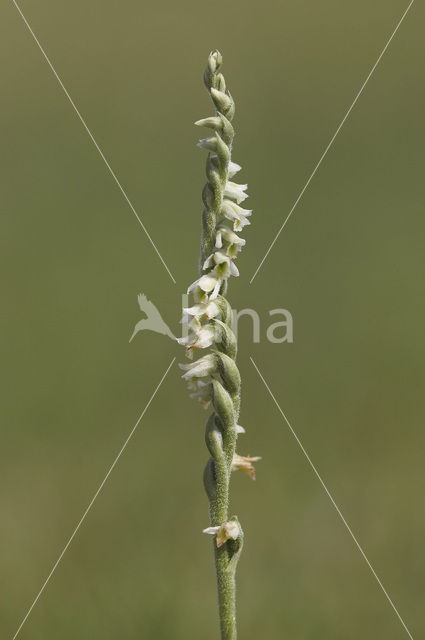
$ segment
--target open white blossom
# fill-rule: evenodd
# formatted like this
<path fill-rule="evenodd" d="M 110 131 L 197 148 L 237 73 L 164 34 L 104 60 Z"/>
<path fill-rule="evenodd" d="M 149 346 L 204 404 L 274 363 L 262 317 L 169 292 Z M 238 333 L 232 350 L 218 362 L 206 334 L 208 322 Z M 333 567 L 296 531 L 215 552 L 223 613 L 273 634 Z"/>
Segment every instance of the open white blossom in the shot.
<path fill-rule="evenodd" d="M 233 262 L 230 256 L 227 255 L 221 251 L 217 251 L 209 256 L 205 261 L 203 267 L 205 269 L 211 268 L 214 265 L 222 265 L 220 268 L 220 278 L 227 277 L 230 275 L 238 276 L 239 272 L 236 266 Z"/>
<path fill-rule="evenodd" d="M 200 301 L 205 302 L 208 300 L 213 300 L 217 298 L 222 282 L 223 281 L 214 274 L 207 274 L 202 276 L 188 287 L 187 293 L 194 292 L 195 298 L 198 303 Z M 207 296 L 203 295 L 207 293 Z"/>
<path fill-rule="evenodd" d="M 181 345 L 185 346 L 189 349 L 198 348 L 206 348 L 210 346 L 214 343 L 215 337 L 215 329 L 210 325 L 204 325 L 197 331 L 188 336 L 177 339 L 177 342 Z"/>
<path fill-rule="evenodd" d="M 207 303 L 200 303 L 188 308 L 183 308 L 183 312 L 189 316 L 193 316 L 199 318 L 204 316 L 209 319 L 216 317 L 220 312 L 219 308 L 214 301 L 211 301 Z"/>
<path fill-rule="evenodd" d="M 182 378 L 188 381 L 198 378 L 202 378 L 210 375 L 215 372 L 216 368 L 216 362 L 215 358 L 213 354 L 207 354 L 196 361 L 191 363 L 179 364 L 180 368 L 185 371 Z"/>
<path fill-rule="evenodd" d="M 207 293 L 210 293 L 215 287 L 217 283 L 216 278 L 209 275 L 204 275 L 197 280 L 188 287 L 187 292 L 188 294 L 192 291 L 197 287 L 201 289 Z"/>
<path fill-rule="evenodd" d="M 241 185 L 227 180 L 224 191 L 224 196 L 230 198 L 234 199 L 238 204 L 244 201 L 249 196 L 245 192 L 248 186 L 249 185 Z"/>
<path fill-rule="evenodd" d="M 245 226 L 250 224 L 250 222 L 247 218 L 252 214 L 252 210 L 246 210 L 241 207 L 237 204 L 228 199 L 224 199 L 221 210 L 224 217 L 228 219 L 233 222 L 235 231 L 239 231 Z"/>
<path fill-rule="evenodd" d="M 235 246 L 239 250 L 246 244 L 246 240 L 240 237 L 236 234 L 228 227 L 224 225 L 217 226 L 216 239 L 216 248 L 221 249 L 224 243 L 228 244 L 227 254 L 229 254 L 229 249 Z"/>
<path fill-rule="evenodd" d="M 231 178 L 243 168 L 238 164 L 234 162 L 230 161 L 228 167 L 228 176 Z"/>

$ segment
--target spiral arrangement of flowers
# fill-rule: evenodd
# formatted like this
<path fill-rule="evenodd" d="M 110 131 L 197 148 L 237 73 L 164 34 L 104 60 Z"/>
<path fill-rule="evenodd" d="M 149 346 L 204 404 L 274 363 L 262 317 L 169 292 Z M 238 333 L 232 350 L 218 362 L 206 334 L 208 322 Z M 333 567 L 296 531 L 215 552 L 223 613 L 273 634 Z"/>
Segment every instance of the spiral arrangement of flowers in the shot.
<path fill-rule="evenodd" d="M 252 212 L 239 206 L 247 197 L 247 185 L 237 184 L 231 180 L 242 168 L 231 160 L 234 131 L 231 123 L 236 108 L 221 71 L 222 57 L 217 50 L 210 54 L 204 76 L 204 81 L 215 108 L 215 115 L 198 121 L 194 124 L 212 129 L 213 134 L 197 143 L 199 147 L 208 151 L 206 166 L 207 181 L 202 194 L 203 204 L 200 276 L 188 289 L 194 300 L 193 306 L 184 309 L 183 322 L 186 335 L 178 340 L 186 349 L 187 356 L 192 360 L 195 351 L 209 349 L 206 354 L 189 363 L 180 365 L 184 371 L 183 378 L 187 381 L 192 397 L 197 398 L 206 409 L 212 404 L 213 411 L 206 423 L 206 444 L 211 456 L 204 471 L 204 482 L 209 501 L 210 525 L 204 532 L 213 534 L 222 640 L 236 639 L 235 596 L 235 572 L 243 541 L 242 529 L 236 515 L 229 519 L 228 511 L 230 474 L 234 470 L 242 470 L 255 477 L 253 463 L 259 459 L 241 456 L 236 453 L 237 436 L 245 430 L 238 424 L 240 405 L 240 375 L 235 362 L 237 349 L 236 338 L 232 329 L 232 310 L 226 298 L 228 278 L 240 275 L 234 262 L 246 241 L 237 234 L 249 223 L 248 219 Z"/>

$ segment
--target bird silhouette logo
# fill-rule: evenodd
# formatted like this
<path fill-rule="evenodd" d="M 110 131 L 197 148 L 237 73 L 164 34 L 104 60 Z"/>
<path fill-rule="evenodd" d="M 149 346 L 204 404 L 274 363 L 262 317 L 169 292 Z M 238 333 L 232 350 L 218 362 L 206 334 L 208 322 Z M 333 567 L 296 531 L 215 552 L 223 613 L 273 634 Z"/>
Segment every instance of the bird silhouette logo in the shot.
<path fill-rule="evenodd" d="M 176 338 L 168 326 L 164 321 L 160 313 L 154 304 L 142 293 L 138 295 L 138 301 L 141 311 L 147 316 L 137 323 L 131 336 L 129 342 L 131 342 L 137 333 L 144 330 L 149 330 L 164 335 L 168 335 L 172 340 L 176 340 Z"/>

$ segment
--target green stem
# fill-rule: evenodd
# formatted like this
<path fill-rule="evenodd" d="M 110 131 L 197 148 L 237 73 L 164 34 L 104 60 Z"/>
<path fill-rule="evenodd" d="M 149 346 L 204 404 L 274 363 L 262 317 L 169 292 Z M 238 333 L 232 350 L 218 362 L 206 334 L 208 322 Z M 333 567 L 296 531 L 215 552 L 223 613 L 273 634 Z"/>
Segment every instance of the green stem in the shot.
<path fill-rule="evenodd" d="M 235 570 L 230 566 L 229 547 L 228 542 L 218 548 L 214 539 L 213 541 L 214 557 L 217 585 L 220 626 L 222 640 L 236 640 L 237 635 L 236 628 L 236 595 Z M 215 476 L 215 489 L 214 496 L 210 496 L 210 516 L 212 526 L 218 526 L 228 520 L 229 483 L 230 471 L 224 455 L 215 458 L 214 464 Z"/>
<path fill-rule="evenodd" d="M 212 457 L 206 471 L 206 485 L 209 502 L 211 526 L 219 526 L 228 521 L 229 488 L 232 460 L 236 442 L 234 403 L 228 391 L 219 382 L 213 381 L 213 403 L 216 414 L 211 416 L 207 424 L 206 433 L 206 442 Z M 218 548 L 213 539 L 214 556 L 217 584 L 220 626 L 222 640 L 236 640 L 236 592 L 235 577 L 236 563 L 230 563 L 236 551 L 228 541 Z M 230 358 L 222 354 L 217 354 L 218 360 L 229 365 Z"/>
<path fill-rule="evenodd" d="M 220 626 L 222 640 L 236 640 L 237 636 L 236 623 L 236 595 L 235 572 L 229 570 L 229 562 L 228 551 L 225 544 L 218 549 L 213 540 L 215 565 L 217 581 L 218 599 Z"/>

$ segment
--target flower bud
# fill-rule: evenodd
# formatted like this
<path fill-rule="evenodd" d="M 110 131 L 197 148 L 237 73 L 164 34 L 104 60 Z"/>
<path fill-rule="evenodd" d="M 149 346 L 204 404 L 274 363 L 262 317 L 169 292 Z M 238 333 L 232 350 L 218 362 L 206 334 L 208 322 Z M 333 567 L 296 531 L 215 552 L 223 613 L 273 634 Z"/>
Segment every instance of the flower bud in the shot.
<path fill-rule="evenodd" d="M 214 153 L 216 153 L 217 149 L 217 141 L 215 137 L 208 137 L 210 138 L 201 139 L 196 145 L 200 148 L 205 149 Z"/>
<path fill-rule="evenodd" d="M 221 129 L 222 125 L 222 121 L 221 121 L 220 117 L 216 116 L 212 117 L 209 117 L 195 121 L 194 125 L 209 128 L 216 130 L 217 130 Z"/>
<path fill-rule="evenodd" d="M 213 50 L 210 54 L 208 58 L 208 67 L 211 73 L 216 73 L 219 69 L 221 67 L 222 61 L 222 56 L 220 52 L 217 50 Z"/>
<path fill-rule="evenodd" d="M 215 326 L 216 330 L 215 335 L 215 340 L 216 348 L 220 351 L 225 353 L 232 358 L 236 358 L 237 348 L 237 344 L 235 336 L 233 332 L 230 327 L 223 322 L 216 318 L 212 321 Z"/>
<path fill-rule="evenodd" d="M 216 83 L 215 81 L 216 87 L 216 89 L 222 92 L 225 92 L 226 88 L 226 85 L 224 77 L 222 73 L 218 73 L 216 77 Z"/>
<path fill-rule="evenodd" d="M 228 95 L 223 92 L 213 88 L 211 88 L 211 96 L 216 107 L 218 111 L 225 113 L 229 111 L 232 105 L 232 100 L 228 96 Z"/>

